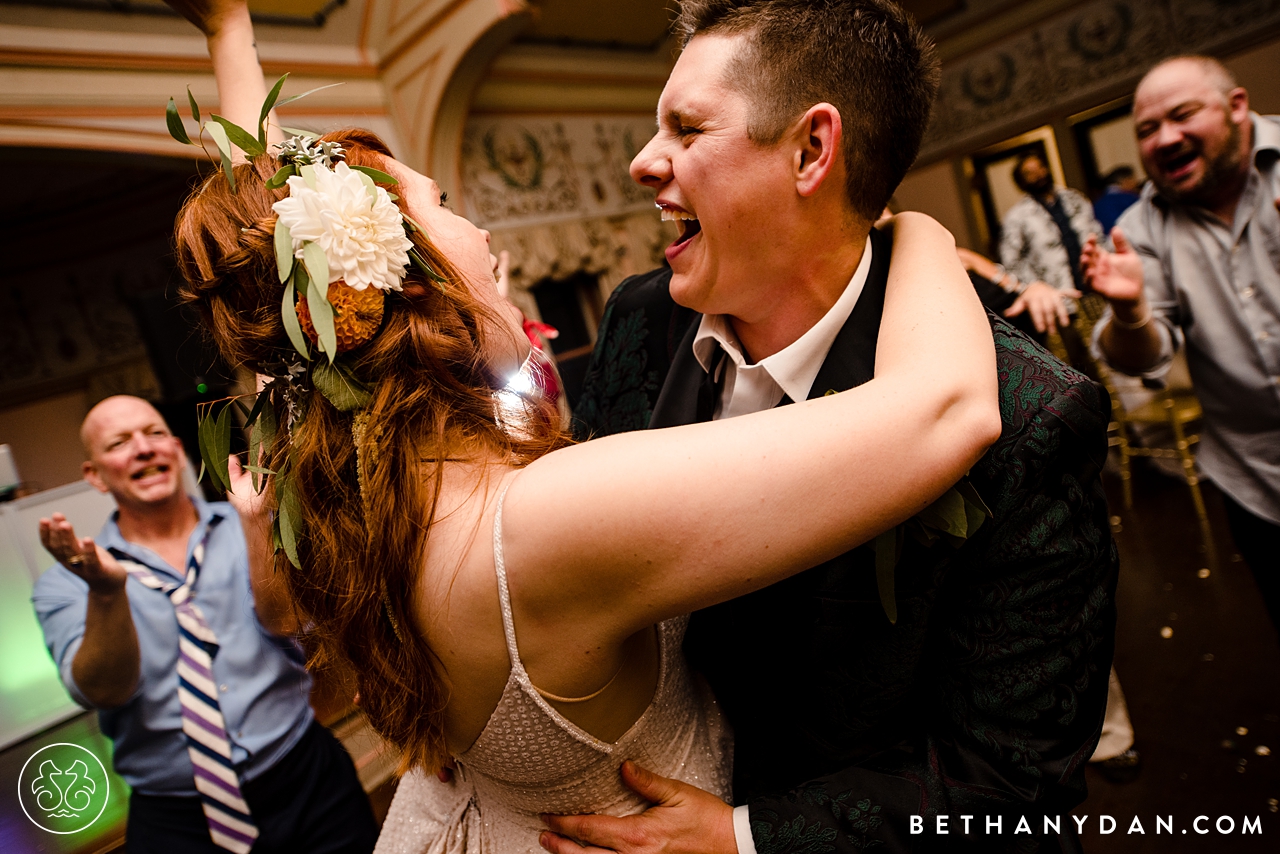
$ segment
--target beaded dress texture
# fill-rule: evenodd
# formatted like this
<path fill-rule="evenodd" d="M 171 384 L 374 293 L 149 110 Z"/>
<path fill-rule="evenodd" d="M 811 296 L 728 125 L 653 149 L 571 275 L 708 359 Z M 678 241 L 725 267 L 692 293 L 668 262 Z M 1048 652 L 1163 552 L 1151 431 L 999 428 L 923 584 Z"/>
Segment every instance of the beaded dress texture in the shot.
<path fill-rule="evenodd" d="M 618 767 L 628 758 L 660 775 L 685 781 L 729 801 L 732 775 L 732 736 L 706 683 L 690 672 L 680 651 L 688 617 L 667 620 L 658 626 L 660 664 L 657 684 L 651 704 L 615 744 L 597 739 L 560 715 L 534 688 L 519 656 L 503 557 L 501 532 L 504 489 L 494 519 L 494 553 L 504 631 L 511 663 L 510 676 L 493 714 L 472 746 L 456 758 L 454 782 L 446 783 L 415 769 L 401 780 L 374 854 L 540 854 L 541 814 L 603 813 L 620 816 L 643 811 L 648 804 L 621 784 Z"/>

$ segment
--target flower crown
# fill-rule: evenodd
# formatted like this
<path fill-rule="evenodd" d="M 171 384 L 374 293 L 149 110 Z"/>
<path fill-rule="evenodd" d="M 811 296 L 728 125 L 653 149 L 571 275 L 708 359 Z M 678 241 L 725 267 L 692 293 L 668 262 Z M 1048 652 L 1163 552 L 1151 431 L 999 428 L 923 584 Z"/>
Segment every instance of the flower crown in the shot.
<path fill-rule="evenodd" d="M 199 426 L 202 477 L 207 469 L 224 488 L 231 489 L 228 463 L 233 407 L 239 410 L 250 433 L 249 463 L 259 463 L 263 450 L 271 446 L 278 428 L 291 432 L 303 416 L 300 396 L 308 381 L 339 411 L 361 410 L 369 404 L 371 393 L 337 357 L 370 341 L 381 327 L 386 292 L 399 292 L 411 263 L 441 287 L 447 282 L 416 249 L 409 235 L 416 230 L 426 239 L 426 231 L 395 204 L 399 198 L 377 184 L 398 185 L 397 178 L 374 168 L 347 164 L 345 148 L 310 131 L 281 127 L 291 138 L 268 147 L 265 126 L 271 110 L 327 87 L 280 99 L 287 73 L 276 82 L 261 108 L 256 135 L 216 114 L 202 124 L 199 106 L 188 88 L 191 115 L 217 146 L 222 169 L 234 193 L 237 189 L 232 160 L 232 143 L 252 159 L 272 151 L 280 167 L 264 185 L 268 190 L 288 187 L 289 195 L 271 206 L 278 216 L 273 237 L 277 272 L 284 289 L 281 305 L 282 323 L 295 353 L 266 368 L 272 377 L 249 408 L 240 397 L 228 400 L 215 418 L 214 403 L 204 404 Z M 297 567 L 298 499 L 286 464 L 279 472 L 247 464 L 256 492 L 266 487 L 261 475 L 275 475 L 278 503 L 272 538 Z M 353 426 L 360 493 L 364 497 L 368 465 L 376 465 L 376 429 L 369 429 L 367 415 L 357 411 Z M 172 97 L 165 112 L 169 133 L 179 142 L 194 146 Z M 313 359 L 309 344 L 325 356 L 327 360 Z M 283 411 L 269 401 L 278 391 Z"/>

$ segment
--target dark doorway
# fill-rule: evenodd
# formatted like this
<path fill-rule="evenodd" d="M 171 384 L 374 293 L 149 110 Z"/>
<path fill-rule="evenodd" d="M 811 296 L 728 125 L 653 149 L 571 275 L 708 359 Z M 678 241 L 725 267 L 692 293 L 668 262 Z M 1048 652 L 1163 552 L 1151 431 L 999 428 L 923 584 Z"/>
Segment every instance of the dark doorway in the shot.
<path fill-rule="evenodd" d="M 531 289 L 543 321 L 559 330 L 559 336 L 550 342 L 564 386 L 566 399 L 571 409 L 575 406 L 581 392 L 587 366 L 594 344 L 594 337 L 603 309 L 599 288 L 599 277 L 594 274 L 580 272 L 563 279 L 543 279 Z"/>

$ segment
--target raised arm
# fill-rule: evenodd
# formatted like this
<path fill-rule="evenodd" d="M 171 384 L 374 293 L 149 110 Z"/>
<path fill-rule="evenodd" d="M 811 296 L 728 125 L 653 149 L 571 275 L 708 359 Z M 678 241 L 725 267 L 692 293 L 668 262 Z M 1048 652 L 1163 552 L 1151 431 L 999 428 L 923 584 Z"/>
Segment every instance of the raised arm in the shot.
<path fill-rule="evenodd" d="M 1153 310 L 1144 287 L 1145 274 L 1141 258 L 1119 226 L 1111 231 L 1116 253 L 1109 252 L 1100 246 L 1096 235 L 1090 235 L 1082 251 L 1082 269 L 1093 290 L 1109 300 L 1113 314 L 1101 332 L 1098 341 L 1109 362 L 1122 371 L 1138 373 L 1151 369 L 1159 360 L 1162 349 L 1157 324 L 1153 323 Z"/>
<path fill-rule="evenodd" d="M 258 56 L 253 28 L 246 0 L 165 0 L 168 4 L 198 27 L 206 35 L 219 95 L 219 115 L 252 132 L 257 126 L 260 109 L 268 94 Z M 268 143 L 280 142 L 284 139 L 272 115 L 268 126 Z"/>
<path fill-rule="evenodd" d="M 927 217 L 904 214 L 899 220 L 877 355 L 876 379 L 851 391 L 727 421 L 607 437 L 553 454 L 531 465 L 518 479 L 507 498 L 505 536 L 513 589 L 527 615 L 617 638 L 662 618 L 700 608 L 755 590 L 842 553 L 915 514 L 958 480 L 999 435 L 994 352 L 988 321 L 956 256 L 952 236 Z M 554 506 L 539 500 L 538 495 L 557 494 Z"/>
<path fill-rule="evenodd" d="M 98 708 L 113 708 L 124 704 L 136 690 L 140 673 L 140 649 L 126 590 L 127 573 L 122 566 L 90 539 L 77 537 L 71 524 L 61 513 L 54 513 L 52 518 L 39 520 L 39 533 L 42 545 L 69 570 L 87 583 L 89 588 L 82 640 L 71 665 L 71 675 L 77 689 L 89 703 Z"/>
<path fill-rule="evenodd" d="M 265 496 L 254 491 L 251 476 L 243 467 L 238 457 L 232 454 L 229 458 L 229 471 L 232 481 L 232 489 L 228 491 L 227 498 L 239 515 L 244 533 L 248 558 L 250 587 L 253 595 L 255 612 L 261 625 L 274 635 L 287 637 L 301 634 L 301 625 L 284 581 L 274 572 L 274 550 L 271 540 L 271 520 Z"/>

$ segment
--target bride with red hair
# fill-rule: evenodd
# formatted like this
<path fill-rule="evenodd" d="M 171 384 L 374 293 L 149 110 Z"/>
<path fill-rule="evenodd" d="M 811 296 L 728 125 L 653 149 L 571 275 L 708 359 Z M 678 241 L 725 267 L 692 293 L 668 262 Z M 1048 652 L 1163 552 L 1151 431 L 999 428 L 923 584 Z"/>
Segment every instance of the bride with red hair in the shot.
<path fill-rule="evenodd" d="M 679 653 L 685 614 L 766 586 L 861 544 L 917 513 L 962 477 L 1000 433 L 991 332 L 946 231 L 924 216 L 899 217 L 874 379 L 852 391 L 725 421 L 634 433 L 574 445 L 538 407 L 516 420 L 502 414 L 498 394 L 529 353 L 518 315 L 495 288 L 489 235 L 442 206 L 440 187 L 398 160 L 372 133 L 344 130 L 321 138 L 345 148 L 344 163 L 392 175 L 413 250 L 441 281 L 412 264 L 366 340 L 342 355 L 344 367 L 371 392 L 361 408 L 341 410 L 312 383 L 297 383 L 288 405 L 297 418 L 265 451 L 267 469 L 288 464 L 297 501 L 297 564 L 268 547 L 270 500 L 255 498 L 242 471 L 233 478 L 257 573 L 277 572 L 321 657 L 346 661 L 357 675 L 361 708 L 374 728 L 400 751 L 408 770 L 381 845 L 388 850 L 537 852 L 542 813 L 639 812 L 645 803 L 618 775 L 625 759 L 628 784 L 643 789 L 649 773 L 686 781 L 728 799 L 731 755 L 714 700 Z M 291 190 L 268 186 L 280 164 L 270 151 L 234 165 L 235 188 L 217 171 L 192 195 L 179 218 L 176 245 L 188 295 L 227 360 L 260 372 L 292 347 L 281 314 L 282 292 L 274 248 L 279 204 Z M 207 33 L 225 117 L 253 128 L 265 93 L 247 9 L 241 0 L 170 1 Z M 431 776 L 446 764 L 456 769 L 452 783 Z"/>

